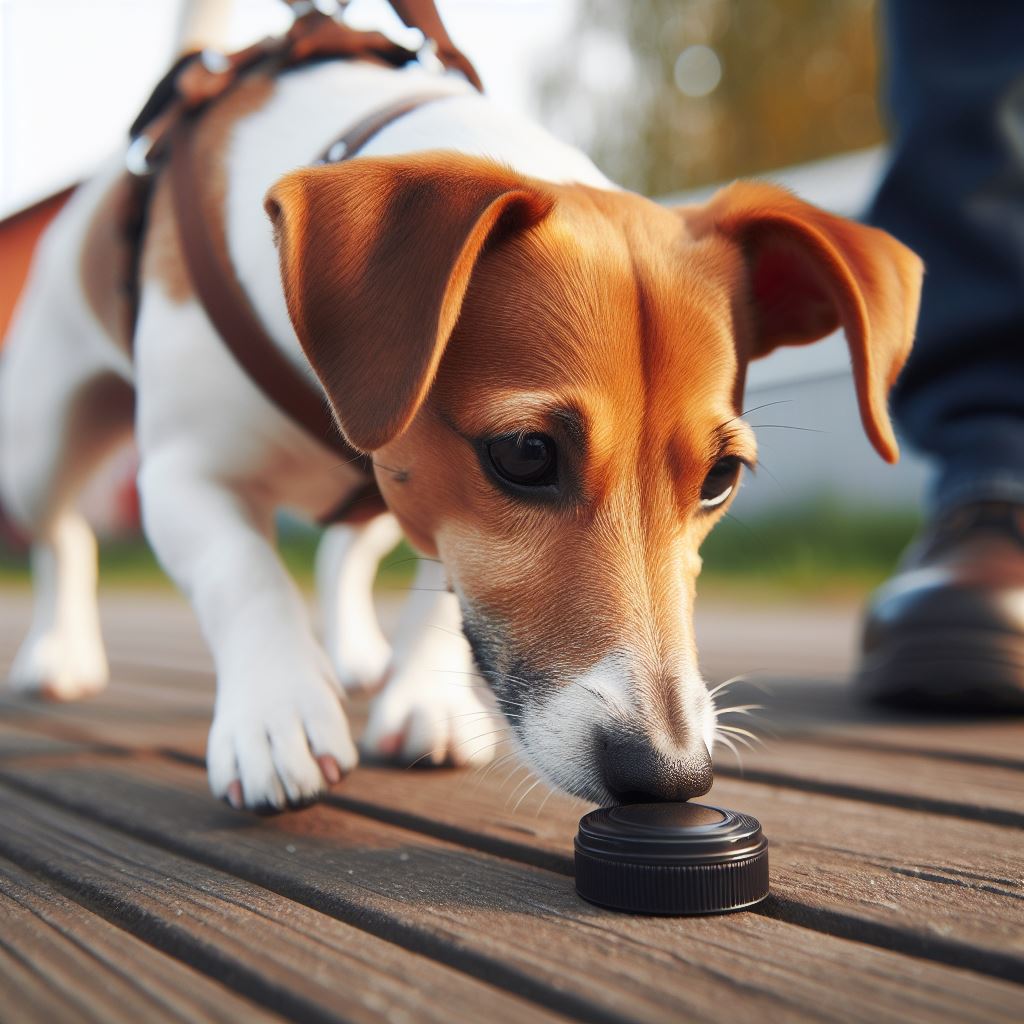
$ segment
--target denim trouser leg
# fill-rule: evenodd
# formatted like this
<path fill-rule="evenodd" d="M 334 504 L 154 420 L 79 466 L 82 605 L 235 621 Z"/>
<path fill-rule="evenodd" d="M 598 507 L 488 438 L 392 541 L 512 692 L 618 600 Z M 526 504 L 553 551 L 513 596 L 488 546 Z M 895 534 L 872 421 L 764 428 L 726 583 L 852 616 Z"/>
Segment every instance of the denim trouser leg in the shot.
<path fill-rule="evenodd" d="M 931 502 L 935 511 L 972 498 L 1024 500 L 1024 0 L 986 0 L 971 5 L 960 0 L 889 0 L 886 7 L 890 101 L 894 133 L 893 161 L 867 218 L 902 240 L 922 256 L 927 268 L 916 346 L 893 394 L 892 405 L 899 433 L 910 445 L 936 462 L 937 475 Z"/>

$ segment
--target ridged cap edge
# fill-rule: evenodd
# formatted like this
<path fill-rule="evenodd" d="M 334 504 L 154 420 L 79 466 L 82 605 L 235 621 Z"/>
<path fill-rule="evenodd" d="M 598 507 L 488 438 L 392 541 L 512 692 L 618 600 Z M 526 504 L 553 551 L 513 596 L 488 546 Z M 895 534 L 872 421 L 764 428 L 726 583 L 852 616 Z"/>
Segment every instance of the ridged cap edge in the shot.
<path fill-rule="evenodd" d="M 641 864 L 593 857 L 577 846 L 575 854 L 577 892 L 584 899 L 607 908 L 629 912 L 673 915 L 718 913 L 750 907 L 767 897 L 769 891 L 768 845 L 749 858 L 725 863 L 686 866 Z"/>

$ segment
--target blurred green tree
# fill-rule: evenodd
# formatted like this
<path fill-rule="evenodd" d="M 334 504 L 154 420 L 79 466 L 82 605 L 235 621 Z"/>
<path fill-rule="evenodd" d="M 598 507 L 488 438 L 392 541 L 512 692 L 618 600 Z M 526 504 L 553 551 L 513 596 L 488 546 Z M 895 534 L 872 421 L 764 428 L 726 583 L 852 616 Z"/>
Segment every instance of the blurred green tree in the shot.
<path fill-rule="evenodd" d="M 539 99 L 547 121 L 557 133 L 587 150 L 603 170 L 625 186 L 650 195 L 659 195 L 875 144 L 884 138 L 878 112 L 878 54 L 875 0 L 579 0 L 572 39 L 547 66 L 539 86 Z"/>

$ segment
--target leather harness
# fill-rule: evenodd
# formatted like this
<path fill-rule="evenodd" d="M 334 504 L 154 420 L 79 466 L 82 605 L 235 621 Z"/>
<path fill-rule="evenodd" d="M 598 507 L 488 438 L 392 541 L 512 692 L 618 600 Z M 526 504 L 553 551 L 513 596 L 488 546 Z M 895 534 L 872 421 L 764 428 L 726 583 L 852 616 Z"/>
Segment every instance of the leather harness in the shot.
<path fill-rule="evenodd" d="M 269 335 L 252 306 L 226 255 L 225 226 L 221 220 L 208 219 L 196 199 L 199 170 L 196 151 L 196 125 L 209 106 L 228 92 L 244 74 L 273 60 L 279 69 L 295 65 L 281 60 L 282 48 L 264 43 L 227 57 L 215 56 L 218 63 L 205 69 L 215 76 L 230 73 L 230 80 L 218 87 L 215 96 L 196 103 L 176 92 L 176 80 L 198 61 L 209 62 L 209 55 L 199 54 L 180 59 L 161 83 L 133 128 L 136 146 L 143 141 L 144 157 L 133 169 L 141 186 L 129 218 L 134 236 L 129 270 L 131 290 L 137 295 L 137 272 L 154 160 L 166 159 L 174 210 L 186 269 L 196 294 L 214 328 L 240 367 L 274 405 L 349 464 L 359 467 L 370 479 L 320 521 L 324 523 L 367 519 L 386 509 L 372 473 L 372 457 L 349 446 L 334 420 L 323 393 L 288 358 Z M 440 90 L 405 97 L 365 116 L 328 146 L 315 163 L 335 163 L 355 157 L 374 136 L 405 114 L 454 93 Z M 377 59 L 384 63 L 397 63 L 372 52 L 317 53 L 319 59 Z M 159 130 L 151 134 L 146 128 L 156 120 Z M 349 47 L 354 30 L 344 29 Z"/>

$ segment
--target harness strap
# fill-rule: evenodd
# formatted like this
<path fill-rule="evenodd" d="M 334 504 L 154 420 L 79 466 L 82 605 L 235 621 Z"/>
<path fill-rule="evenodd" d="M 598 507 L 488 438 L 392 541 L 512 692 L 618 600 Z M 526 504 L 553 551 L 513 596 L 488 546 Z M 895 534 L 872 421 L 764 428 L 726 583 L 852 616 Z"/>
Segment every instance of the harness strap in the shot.
<path fill-rule="evenodd" d="M 170 144 L 169 176 L 184 259 L 194 289 L 209 318 L 235 360 L 268 399 L 315 438 L 372 477 L 371 457 L 352 448 L 340 433 L 321 390 L 292 363 L 271 338 L 257 316 L 227 258 L 225 225 L 218 219 L 207 219 L 197 197 L 196 117 L 182 118 Z M 325 150 L 318 163 L 332 163 L 353 157 L 381 130 L 411 111 L 453 93 L 440 91 L 409 96 L 367 115 Z M 327 521 L 347 516 L 358 502 L 368 516 L 379 510 L 372 497 L 377 485 L 372 481 L 349 499 Z"/>
<path fill-rule="evenodd" d="M 175 211 L 184 259 L 190 280 L 206 313 L 228 350 L 250 378 L 277 407 L 321 442 L 349 458 L 356 454 L 340 435 L 323 397 L 270 338 L 245 295 L 236 276 L 223 259 L 225 236 L 222 224 L 206 217 L 197 198 L 195 164 L 195 132 L 189 118 L 182 121 L 170 148 L 169 172 Z"/>
<path fill-rule="evenodd" d="M 425 92 L 402 98 L 367 115 L 323 151 L 316 163 L 321 164 L 337 163 L 356 156 L 367 143 L 382 130 L 405 115 L 429 103 L 458 94 L 450 91 Z"/>

